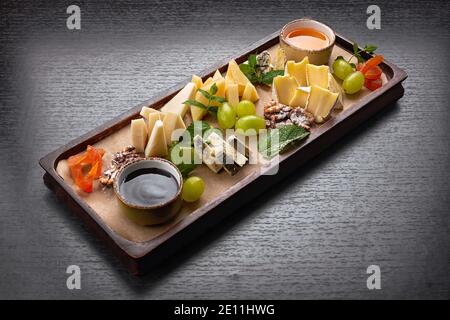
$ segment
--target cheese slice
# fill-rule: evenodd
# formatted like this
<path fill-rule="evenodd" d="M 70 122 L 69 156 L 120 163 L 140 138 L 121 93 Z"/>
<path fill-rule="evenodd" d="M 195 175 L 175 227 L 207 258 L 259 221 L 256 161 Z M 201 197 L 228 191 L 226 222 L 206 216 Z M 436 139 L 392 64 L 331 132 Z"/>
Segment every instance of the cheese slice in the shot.
<path fill-rule="evenodd" d="M 152 108 L 150 108 L 145 106 L 141 108 L 140 115 L 146 119 L 147 120 L 148 120 L 149 114 L 154 113 L 159 113 L 159 111 Z"/>
<path fill-rule="evenodd" d="M 248 82 L 245 87 L 244 91 L 242 95 L 242 100 L 249 100 L 253 102 L 255 102 L 260 99 L 259 98 L 257 91 L 254 85 L 250 82 Z"/>
<path fill-rule="evenodd" d="M 226 88 L 226 98 L 229 104 L 234 108 L 236 107 L 239 102 L 239 96 L 238 85 L 234 83 L 230 83 Z"/>
<path fill-rule="evenodd" d="M 184 102 L 189 99 L 193 99 L 194 96 L 197 89 L 195 84 L 190 82 L 182 89 L 168 102 L 161 108 L 161 111 L 167 113 L 169 112 L 181 115 L 183 118 L 188 108 L 188 106 L 182 102 Z"/>
<path fill-rule="evenodd" d="M 328 90 L 318 86 L 314 85 L 311 88 L 306 110 L 310 112 L 314 115 L 316 122 L 320 123 L 324 121 L 329 115 L 338 98 L 339 94 L 338 93 L 334 93 Z"/>
<path fill-rule="evenodd" d="M 216 71 L 213 76 L 213 80 L 215 80 L 224 79 L 222 75 L 219 70 L 216 70 Z"/>
<path fill-rule="evenodd" d="M 289 106 L 290 106 L 294 108 L 301 107 L 299 108 L 304 108 L 306 107 L 310 91 L 310 87 L 300 87 L 295 90 L 295 91 L 294 95 L 291 100 L 289 104 Z"/>
<path fill-rule="evenodd" d="M 308 56 L 306 56 L 302 61 L 297 63 L 294 61 L 287 61 L 285 70 L 285 74 L 293 76 L 296 80 L 298 85 L 302 87 L 307 86 L 306 71 L 306 67 L 309 62 Z"/>
<path fill-rule="evenodd" d="M 157 120 L 162 120 L 161 117 L 162 114 L 158 112 L 157 113 L 153 113 L 149 114 L 149 116 L 147 120 L 147 126 L 148 136 L 152 135 L 151 134 L 155 124 Z"/>
<path fill-rule="evenodd" d="M 230 73 L 230 75 L 234 82 L 238 84 L 239 94 L 242 95 L 245 89 L 246 84 L 250 82 L 246 76 L 242 72 L 239 67 L 235 60 L 230 60 L 228 65 L 227 74 Z"/>
<path fill-rule="evenodd" d="M 193 75 L 191 81 L 191 82 L 195 84 L 197 89 L 201 88 L 203 85 L 203 83 L 202 78 L 196 75 Z"/>
<path fill-rule="evenodd" d="M 210 77 L 204 82 L 202 87 L 208 86 L 208 85 L 213 83 L 214 79 L 213 81 L 212 77 Z"/>
<path fill-rule="evenodd" d="M 208 92 L 213 84 L 216 84 L 217 88 L 215 95 L 220 97 L 225 98 L 225 79 L 222 78 L 216 81 L 212 81 L 207 84 L 207 80 L 201 89 Z M 196 106 L 190 105 L 192 119 L 195 121 L 201 120 L 207 112 L 205 109 Z M 200 92 L 195 93 L 195 100 L 201 103 L 206 106 L 208 103 L 208 99 Z M 219 102 L 215 101 L 211 101 L 210 106 L 219 106 Z"/>
<path fill-rule="evenodd" d="M 145 148 L 145 146 L 147 142 L 147 130 L 145 120 L 142 118 L 138 119 L 135 119 L 131 121 L 131 126 L 130 130 L 131 134 L 131 143 L 135 148 L 137 152 L 143 152 Z"/>
<path fill-rule="evenodd" d="M 145 157 L 163 157 L 167 156 L 168 152 L 163 123 L 161 120 L 157 120 L 151 134 L 147 145 L 145 149 Z"/>
<path fill-rule="evenodd" d="M 312 64 L 308 64 L 306 65 L 306 69 L 307 85 L 310 86 L 315 85 L 321 87 L 325 89 L 328 89 L 329 83 L 329 67 L 327 66 L 317 66 Z"/>
<path fill-rule="evenodd" d="M 273 81 L 279 103 L 286 105 L 290 105 L 289 104 L 295 93 L 297 87 L 297 83 L 294 77 L 290 76 L 276 76 Z"/>
<path fill-rule="evenodd" d="M 175 129 L 178 121 L 178 117 L 179 115 L 174 113 L 168 112 L 165 116 L 163 121 L 163 125 L 166 139 L 166 141 L 169 145 L 172 141 L 172 133 Z"/>

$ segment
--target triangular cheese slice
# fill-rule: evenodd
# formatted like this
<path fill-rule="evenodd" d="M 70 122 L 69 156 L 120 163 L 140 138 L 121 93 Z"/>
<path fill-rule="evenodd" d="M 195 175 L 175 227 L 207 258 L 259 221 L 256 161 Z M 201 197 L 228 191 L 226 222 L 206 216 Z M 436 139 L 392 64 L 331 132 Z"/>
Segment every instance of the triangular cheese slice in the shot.
<path fill-rule="evenodd" d="M 131 135 L 131 143 L 135 148 L 137 152 L 143 152 L 146 144 L 148 135 L 147 134 L 147 130 L 145 120 L 142 118 L 138 119 L 131 120 L 131 125 L 130 129 Z"/>
<path fill-rule="evenodd" d="M 229 83 L 226 89 L 226 98 L 229 104 L 234 108 L 236 107 L 239 102 L 239 96 L 238 85 L 234 83 Z"/>
<path fill-rule="evenodd" d="M 163 157 L 167 156 L 168 152 L 163 123 L 161 120 L 156 121 L 156 122 L 151 135 L 149 139 L 148 143 L 145 149 L 145 157 Z"/>
<path fill-rule="evenodd" d="M 216 70 L 216 71 L 213 76 L 213 80 L 216 80 L 223 79 L 223 77 L 219 70 Z"/>
<path fill-rule="evenodd" d="M 178 115 L 174 113 L 168 112 L 165 116 L 163 123 L 166 140 L 166 141 L 169 145 L 172 141 L 172 133 L 175 129 L 177 124 L 178 119 Z"/>
<path fill-rule="evenodd" d="M 239 67 L 235 60 L 230 60 L 228 65 L 227 74 L 227 76 L 229 72 L 234 82 L 238 84 L 239 92 L 240 95 L 242 95 L 245 89 L 245 85 L 250 82 L 246 76 L 242 72 Z"/>
<path fill-rule="evenodd" d="M 187 104 L 182 103 L 186 101 L 193 98 L 197 89 L 195 84 L 190 82 L 181 90 L 168 102 L 161 108 L 161 111 L 167 113 L 169 112 L 181 115 L 183 118 L 188 108 Z"/>
<path fill-rule="evenodd" d="M 252 83 L 248 82 L 245 87 L 244 91 L 242 95 L 242 100 L 249 100 L 253 102 L 256 102 L 259 98 L 257 91 L 255 87 Z"/>
<path fill-rule="evenodd" d="M 328 89 L 329 83 L 329 67 L 327 66 L 317 66 L 312 64 L 308 64 L 306 65 L 306 69 L 307 85 L 310 86 L 315 85 L 321 87 L 325 89 Z"/>
<path fill-rule="evenodd" d="M 162 114 L 158 112 L 159 113 L 153 113 L 149 114 L 149 116 L 147 122 L 147 126 L 148 136 L 150 136 L 155 125 L 156 121 L 161 120 L 162 120 L 161 116 Z"/>
<path fill-rule="evenodd" d="M 195 84 L 197 89 L 201 88 L 203 85 L 203 83 L 202 78 L 196 75 L 193 75 L 191 81 L 191 82 Z"/>
<path fill-rule="evenodd" d="M 309 65 L 309 60 L 307 56 L 302 60 L 302 61 L 297 63 L 293 61 L 287 61 L 285 70 L 285 74 L 293 76 L 296 79 L 298 86 L 304 87 L 307 86 L 306 71 L 306 67 L 308 63 Z"/>

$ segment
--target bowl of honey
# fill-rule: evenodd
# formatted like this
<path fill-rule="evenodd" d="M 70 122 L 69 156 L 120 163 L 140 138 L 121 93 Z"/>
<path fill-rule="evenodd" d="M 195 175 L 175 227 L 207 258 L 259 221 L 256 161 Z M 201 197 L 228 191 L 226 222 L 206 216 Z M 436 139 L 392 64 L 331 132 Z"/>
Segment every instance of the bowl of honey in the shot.
<path fill-rule="evenodd" d="M 331 28 L 324 24 L 315 20 L 309 19 L 299 19 L 288 23 L 282 29 L 280 35 L 280 46 L 284 52 L 287 61 L 288 60 L 300 61 L 308 55 L 309 63 L 319 65 L 328 64 L 335 41 L 335 33 Z"/>

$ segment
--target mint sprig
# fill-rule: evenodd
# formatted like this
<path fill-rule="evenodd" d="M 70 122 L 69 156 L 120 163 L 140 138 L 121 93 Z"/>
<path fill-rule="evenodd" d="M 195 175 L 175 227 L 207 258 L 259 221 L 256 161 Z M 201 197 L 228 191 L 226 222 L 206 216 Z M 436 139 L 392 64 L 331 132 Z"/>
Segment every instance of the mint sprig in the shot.
<path fill-rule="evenodd" d="M 183 102 L 183 104 L 192 105 L 203 109 L 208 111 L 210 113 L 216 115 L 217 113 L 217 106 L 212 106 L 211 103 L 213 101 L 217 102 L 221 104 L 227 101 L 222 97 L 216 95 L 218 88 L 216 84 L 217 83 L 213 83 L 210 88 L 209 91 L 207 91 L 202 89 L 198 89 L 198 93 L 199 91 L 208 101 L 206 105 L 196 100 L 189 99 Z"/>

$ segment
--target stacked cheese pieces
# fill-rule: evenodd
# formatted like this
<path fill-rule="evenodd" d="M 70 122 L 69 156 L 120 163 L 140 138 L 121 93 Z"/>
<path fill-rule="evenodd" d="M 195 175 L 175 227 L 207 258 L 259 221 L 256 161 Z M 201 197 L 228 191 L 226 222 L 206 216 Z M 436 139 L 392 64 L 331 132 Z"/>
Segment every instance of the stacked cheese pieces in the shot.
<path fill-rule="evenodd" d="M 274 78 L 274 86 L 279 103 L 290 106 L 294 108 L 303 108 L 307 111 L 313 114 L 317 123 L 321 123 L 327 119 L 338 98 L 339 94 L 331 91 L 329 84 L 331 80 L 328 66 L 317 66 L 309 63 L 308 57 L 305 57 L 301 62 L 287 61 L 285 68 L 285 75 Z"/>
<path fill-rule="evenodd" d="M 143 107 L 140 113 L 142 117 L 131 121 L 131 144 L 135 147 L 136 151 L 144 153 L 146 157 L 164 157 L 168 155 L 168 145 L 172 140 L 172 135 L 176 129 L 186 129 L 183 119 L 188 107 L 183 102 L 194 97 L 196 90 L 196 85 L 190 82 L 168 102 L 159 111 L 148 107 Z"/>
<path fill-rule="evenodd" d="M 226 99 L 229 104 L 233 107 L 236 107 L 240 100 L 249 100 L 253 102 L 257 101 L 259 98 L 255 87 L 242 72 L 235 60 L 231 60 L 228 65 L 228 69 L 224 78 L 218 69 L 215 74 L 204 82 L 203 82 L 201 78 L 195 75 L 193 76 L 191 81 L 196 84 L 197 89 L 201 89 L 208 92 L 214 83 L 217 87 L 217 91 L 215 95 Z M 201 120 L 208 112 L 204 109 L 193 105 L 190 108 L 193 121 Z M 195 95 L 195 100 L 205 105 L 208 105 L 208 100 L 199 90 Z M 219 102 L 212 101 L 209 105 L 217 107 L 219 106 Z"/>

